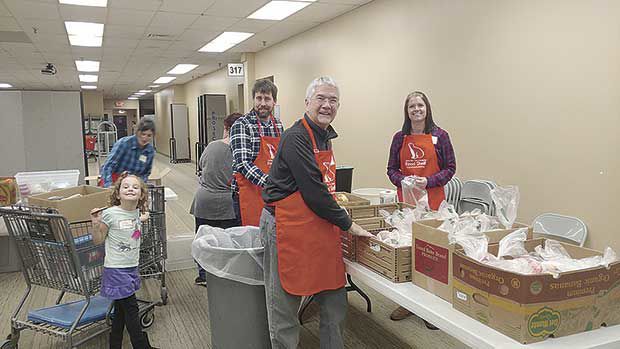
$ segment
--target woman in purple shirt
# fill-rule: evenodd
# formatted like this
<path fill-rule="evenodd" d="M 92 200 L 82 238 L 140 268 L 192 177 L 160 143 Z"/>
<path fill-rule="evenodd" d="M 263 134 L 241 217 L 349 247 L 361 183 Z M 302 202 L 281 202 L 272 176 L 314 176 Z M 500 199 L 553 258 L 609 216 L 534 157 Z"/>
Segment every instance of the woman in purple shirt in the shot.
<path fill-rule="evenodd" d="M 436 125 L 433 120 L 430 102 L 424 93 L 415 90 L 407 96 L 404 106 L 404 120 L 402 129 L 395 134 L 392 141 L 387 169 L 387 174 L 391 182 L 398 188 L 399 197 L 402 201 L 401 182 L 405 177 L 415 175 L 421 178 L 418 185 L 427 189 L 431 209 L 436 210 L 445 198 L 443 186 L 447 184 L 456 172 L 456 165 L 454 151 L 448 133 Z M 403 319 L 412 314 L 407 310 L 399 306 L 391 315 L 391 319 L 397 321 Z M 432 325 L 426 323 L 427 327 L 435 329 Z"/>

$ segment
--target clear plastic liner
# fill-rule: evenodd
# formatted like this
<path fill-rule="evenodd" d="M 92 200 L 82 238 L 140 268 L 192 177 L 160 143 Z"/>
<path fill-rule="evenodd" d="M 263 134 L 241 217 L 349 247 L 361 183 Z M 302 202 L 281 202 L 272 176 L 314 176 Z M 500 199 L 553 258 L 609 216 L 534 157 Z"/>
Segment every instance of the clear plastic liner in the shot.
<path fill-rule="evenodd" d="M 501 223 L 506 229 L 510 229 L 516 220 L 520 197 L 518 187 L 516 186 L 506 186 L 504 187 L 499 187 L 492 189 L 490 193 L 495 206 L 495 213 Z"/>
<path fill-rule="evenodd" d="M 251 285 L 263 285 L 263 248 L 258 227 L 251 226 L 235 227 L 227 229 L 223 229 L 206 225 L 200 226 L 192 244 L 192 256 L 206 271 L 217 276 Z"/>
<path fill-rule="evenodd" d="M 402 180 L 401 185 L 403 196 L 403 202 L 413 205 L 418 209 L 425 211 L 430 211 L 430 207 L 428 201 L 428 194 L 426 190 L 419 185 L 420 181 L 420 177 L 413 175 L 415 176 L 407 176 Z"/>

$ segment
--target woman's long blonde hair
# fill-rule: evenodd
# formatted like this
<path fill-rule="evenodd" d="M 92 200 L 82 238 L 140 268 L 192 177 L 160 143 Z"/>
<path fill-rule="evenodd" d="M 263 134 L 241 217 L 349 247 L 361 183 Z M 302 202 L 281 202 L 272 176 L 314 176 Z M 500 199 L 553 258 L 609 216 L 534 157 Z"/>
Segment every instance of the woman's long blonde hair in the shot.
<path fill-rule="evenodd" d="M 120 199 L 120 189 L 122 181 L 126 178 L 131 176 L 136 178 L 140 184 L 141 192 L 137 207 L 142 213 L 147 212 L 148 208 L 147 201 L 148 203 L 148 190 L 146 184 L 138 176 L 126 172 L 122 173 L 114 184 L 112 192 L 109 200 L 110 206 L 118 206 L 121 204 Z"/>

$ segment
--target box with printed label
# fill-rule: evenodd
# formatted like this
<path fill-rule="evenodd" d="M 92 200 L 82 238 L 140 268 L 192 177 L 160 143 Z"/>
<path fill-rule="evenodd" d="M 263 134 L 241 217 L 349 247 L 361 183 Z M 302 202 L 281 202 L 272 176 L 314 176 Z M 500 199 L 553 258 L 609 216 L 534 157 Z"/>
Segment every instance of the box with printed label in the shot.
<path fill-rule="evenodd" d="M 28 200 L 29 205 L 44 207 L 49 207 L 57 209 L 61 215 L 65 216 L 68 222 L 71 223 L 90 220 L 90 212 L 93 208 L 97 208 L 109 206 L 109 201 L 111 189 L 84 185 L 65 189 L 57 190 L 51 192 L 30 196 Z"/>
<path fill-rule="evenodd" d="M 417 285 L 449 302 L 452 302 L 452 273 L 450 269 L 452 256 L 454 249 L 454 245 L 450 245 L 448 239 L 448 233 L 437 228 L 444 222 L 440 220 L 424 220 L 424 221 L 413 222 L 412 233 L 413 246 L 412 261 L 413 268 L 412 273 L 413 282 Z M 504 229 L 492 230 L 485 232 L 491 244 L 499 241 L 505 236 L 513 232 L 519 228 L 524 228 L 528 226 L 519 223 L 515 223 L 512 229 Z M 528 239 L 531 239 L 532 235 L 531 229 L 528 229 Z"/>
<path fill-rule="evenodd" d="M 366 266 L 381 275 L 397 283 L 411 281 L 412 266 L 411 265 L 411 246 L 404 246 L 396 247 L 383 242 L 375 238 L 361 237 L 357 237 L 356 250 L 356 254 L 357 262 Z M 368 230 L 371 234 L 376 234 L 383 230 L 393 230 L 393 228 Z"/>
<path fill-rule="evenodd" d="M 466 256 L 459 246 L 453 253 L 453 307 L 471 317 L 524 344 L 538 342 L 550 337 L 559 337 L 596 329 L 602 326 L 617 324 L 620 307 L 618 301 L 620 274 L 620 262 L 613 262 L 607 269 L 603 266 L 568 272 L 559 273 L 557 278 L 550 274 L 527 275 L 503 270 L 484 264 Z M 577 259 L 601 255 L 598 251 L 567 244 L 562 244 L 572 258 Z M 545 238 L 525 241 L 525 248 L 532 252 L 538 244 L 544 246 Z M 498 244 L 493 244 L 489 246 L 489 253 L 497 254 Z"/>
<path fill-rule="evenodd" d="M 396 210 L 401 210 L 404 208 L 414 208 L 414 206 L 404 203 L 392 203 L 390 204 L 369 205 L 369 204 L 354 206 L 345 206 L 353 221 L 362 227 L 367 230 L 382 228 L 389 228 L 388 224 L 385 223 L 384 218 L 380 215 L 379 211 L 384 210 L 391 214 Z M 343 255 L 347 260 L 356 261 L 356 244 L 357 238 L 348 232 L 341 232 L 341 238 Z"/>

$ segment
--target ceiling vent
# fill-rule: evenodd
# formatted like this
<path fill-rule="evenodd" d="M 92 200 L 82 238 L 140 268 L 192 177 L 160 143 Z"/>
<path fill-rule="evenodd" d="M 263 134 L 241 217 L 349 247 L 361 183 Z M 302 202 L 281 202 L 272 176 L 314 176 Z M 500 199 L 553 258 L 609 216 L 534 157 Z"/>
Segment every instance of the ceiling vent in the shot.
<path fill-rule="evenodd" d="M 171 40 L 173 39 L 173 35 L 168 34 L 150 33 L 146 35 L 148 39 L 157 40 Z"/>

